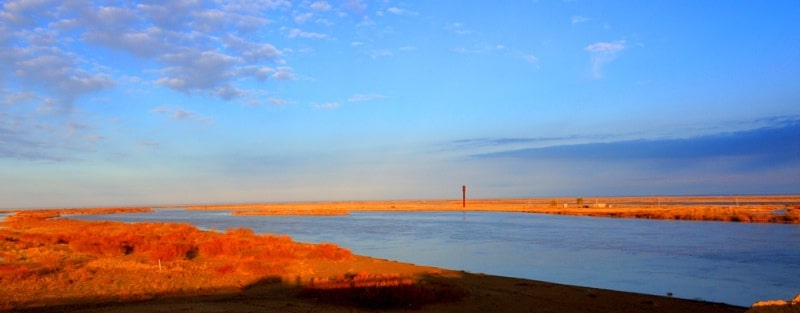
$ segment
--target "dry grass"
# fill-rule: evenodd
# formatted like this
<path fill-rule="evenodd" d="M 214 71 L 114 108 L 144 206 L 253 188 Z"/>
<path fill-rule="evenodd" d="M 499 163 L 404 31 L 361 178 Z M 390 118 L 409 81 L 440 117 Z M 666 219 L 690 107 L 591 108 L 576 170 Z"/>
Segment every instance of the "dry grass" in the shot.
<path fill-rule="evenodd" d="M 515 212 L 625 218 L 639 218 L 673 220 L 716 221 L 800 224 L 800 195 L 788 196 L 741 196 L 671 197 L 619 197 L 581 198 L 582 203 L 578 203 L 578 198 L 487 199 L 468 200 L 465 208 L 460 201 L 452 200 L 367 201 L 265 204 L 261 203 L 250 204 L 189 206 L 190 210 L 232 210 L 235 215 L 338 215 L 361 211 L 483 211 L 506 212 Z"/>
<path fill-rule="evenodd" d="M 365 273 L 351 274 L 323 279 L 316 279 L 303 289 L 300 296 L 317 299 L 319 301 L 341 305 L 356 306 L 372 309 L 417 309 L 427 304 L 459 301 L 468 295 L 467 291 L 452 284 L 425 280 L 419 281 L 397 275 L 377 275 Z"/>
<path fill-rule="evenodd" d="M 192 294 L 240 288 L 266 277 L 287 275 L 286 267 L 300 260 L 348 260 L 354 257 L 350 251 L 331 244 L 313 245 L 294 242 L 287 236 L 258 235 L 247 229 L 232 229 L 223 233 L 201 231 L 187 224 L 147 223 L 128 224 L 115 222 L 91 222 L 52 218 L 58 215 L 49 212 L 35 211 L 18 213 L 7 218 L 0 229 L 0 294 L 5 295 L 0 301 L 0 310 L 49 304 L 55 300 L 96 298 L 127 300 L 147 299 L 159 295 Z M 51 299 L 55 294 L 60 299 Z"/>

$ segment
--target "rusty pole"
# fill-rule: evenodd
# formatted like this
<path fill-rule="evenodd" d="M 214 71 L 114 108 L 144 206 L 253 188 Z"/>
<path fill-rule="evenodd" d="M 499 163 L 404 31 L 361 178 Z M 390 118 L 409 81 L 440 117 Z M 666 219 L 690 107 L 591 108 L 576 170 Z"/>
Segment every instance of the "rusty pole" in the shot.
<path fill-rule="evenodd" d="M 465 207 L 466 205 L 466 186 L 464 185 L 462 185 L 462 207 Z"/>

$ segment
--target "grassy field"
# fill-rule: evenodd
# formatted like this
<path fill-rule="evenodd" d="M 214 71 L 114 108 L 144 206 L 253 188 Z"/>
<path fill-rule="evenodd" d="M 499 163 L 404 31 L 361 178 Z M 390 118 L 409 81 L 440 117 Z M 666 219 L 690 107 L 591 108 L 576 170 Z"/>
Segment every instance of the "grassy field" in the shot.
<path fill-rule="evenodd" d="M 337 202 L 229 204 L 179 206 L 194 210 L 230 210 L 237 215 L 341 215 L 357 211 L 496 211 L 625 218 L 639 218 L 673 220 L 717 221 L 800 224 L 800 195 L 790 196 L 718 196 L 696 197 L 613 197 L 591 198 L 542 198 L 520 199 L 486 199 L 468 200 L 464 207 L 462 201 L 454 200 L 365 201 Z"/>

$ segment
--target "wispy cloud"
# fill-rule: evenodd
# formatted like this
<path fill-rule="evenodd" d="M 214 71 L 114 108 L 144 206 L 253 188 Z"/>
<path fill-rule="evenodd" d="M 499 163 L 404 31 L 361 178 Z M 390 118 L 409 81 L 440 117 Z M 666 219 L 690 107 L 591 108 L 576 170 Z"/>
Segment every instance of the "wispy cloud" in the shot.
<path fill-rule="evenodd" d="M 360 0 L 347 0 L 344 7 L 354 13 L 359 14 L 363 13 L 367 8 L 367 4 Z"/>
<path fill-rule="evenodd" d="M 312 32 L 306 32 L 296 28 L 295 28 L 291 30 L 287 36 L 290 38 L 299 38 L 320 39 L 326 38 L 329 36 L 328 35 L 320 33 Z"/>
<path fill-rule="evenodd" d="M 321 109 L 326 110 L 335 109 L 341 106 L 339 102 L 326 102 L 328 103 L 316 104 L 315 104 L 311 106 L 315 109 Z"/>
<path fill-rule="evenodd" d="M 625 40 L 618 40 L 620 41 L 606 42 L 599 42 L 589 45 L 584 49 L 590 53 L 592 76 L 596 79 L 603 78 L 603 67 L 618 57 L 618 54 L 627 48 Z"/>
<path fill-rule="evenodd" d="M 315 11 L 319 11 L 322 12 L 331 10 L 331 6 L 328 2 L 324 1 L 316 1 L 310 5 L 311 9 Z"/>
<path fill-rule="evenodd" d="M 370 49 L 372 50 L 368 50 L 368 53 L 372 59 L 376 59 L 382 57 L 389 57 L 395 54 L 391 50 L 387 49 Z"/>
<path fill-rule="evenodd" d="M 298 14 L 294 16 L 294 19 L 295 23 L 300 24 L 304 24 L 313 17 L 313 14 L 309 12 L 305 12 L 307 13 Z"/>
<path fill-rule="evenodd" d="M 538 69 L 539 57 L 533 54 L 529 53 L 501 44 L 476 44 L 470 47 L 459 47 L 451 48 L 450 51 L 459 54 L 487 55 L 497 53 L 501 53 L 505 56 L 511 58 L 521 60 L 527 63 L 535 65 Z"/>
<path fill-rule="evenodd" d="M 591 19 L 586 17 L 580 16 L 572 16 L 570 20 L 572 24 L 578 24 L 587 22 L 591 20 Z"/>
<path fill-rule="evenodd" d="M 418 13 L 413 11 L 396 7 L 391 7 L 387 9 L 386 8 L 386 12 L 396 15 L 418 15 Z"/>
<path fill-rule="evenodd" d="M 296 78 L 291 67 L 278 67 L 276 72 L 272 75 L 272 78 L 279 80 L 295 80 Z"/>
<path fill-rule="evenodd" d="M 531 148 L 512 148 L 470 154 L 463 160 L 486 172 L 508 174 L 507 180 L 530 184 L 529 175 L 533 173 L 540 177 L 548 177 L 548 187 L 530 185 L 526 187 L 544 190 L 548 193 L 578 194 L 582 193 L 599 194 L 667 194 L 793 192 L 800 186 L 800 157 L 800 146 L 795 144 L 796 138 L 800 138 L 800 120 L 794 118 L 793 122 L 782 121 L 767 127 L 672 139 L 607 140 L 575 144 L 568 143 Z M 515 145 L 502 140 L 489 139 L 463 142 L 466 146 L 498 144 L 509 148 Z"/>
<path fill-rule="evenodd" d="M 63 116 L 58 116 L 57 122 L 48 123 L 49 117 L 45 115 L 38 114 L 34 117 L 23 115 L 16 115 L 0 111 L 0 159 L 6 158 L 38 162 L 58 162 L 77 159 L 94 151 L 94 145 L 107 137 L 94 132 L 97 130 L 91 125 L 73 120 L 63 121 Z"/>
<path fill-rule="evenodd" d="M 171 120 L 184 120 L 198 122 L 208 124 L 213 124 L 214 122 L 212 119 L 198 115 L 195 112 L 178 107 L 174 108 L 164 107 L 158 107 L 151 110 L 150 112 L 157 114 L 168 116 Z"/>
<path fill-rule="evenodd" d="M 451 51 L 456 53 L 463 54 L 486 54 L 495 51 L 496 47 L 486 44 L 478 44 L 471 47 L 460 47 L 452 48 Z"/>
<path fill-rule="evenodd" d="M 357 94 L 347 99 L 347 101 L 352 103 L 354 102 L 358 102 L 371 101 L 385 98 L 385 96 L 379 94 L 373 93 L 371 94 Z"/>
<path fill-rule="evenodd" d="M 31 92 L 20 92 L 4 91 L 0 91 L 0 95 L 2 95 L 2 101 L 0 104 L 5 105 L 13 105 L 31 100 L 37 99 L 36 94 Z"/>
<path fill-rule="evenodd" d="M 590 143 L 554 145 L 536 148 L 517 149 L 474 155 L 480 158 L 504 157 L 530 159 L 557 159 L 561 160 L 581 159 L 625 161 L 630 160 L 659 160 L 664 164 L 679 163 L 695 160 L 713 158 L 726 158 L 730 160 L 737 160 L 752 169 L 779 165 L 789 162 L 800 166 L 800 147 L 794 144 L 797 138 L 800 138 L 800 120 L 777 120 L 772 126 L 731 132 L 724 132 L 684 138 L 662 139 L 647 139 L 594 142 Z M 505 139 L 483 139 L 458 142 L 465 145 L 481 144 L 486 145 L 504 145 L 517 141 L 526 143 L 528 139 L 509 141 Z M 540 138 L 544 140 L 558 140 L 562 138 Z"/>
<path fill-rule="evenodd" d="M 269 98 L 267 101 L 271 104 L 273 105 L 280 106 L 293 104 L 293 102 L 284 99 L 276 98 Z"/>
<path fill-rule="evenodd" d="M 459 35 L 468 35 L 472 34 L 472 31 L 467 28 L 466 27 L 463 23 L 457 22 L 456 22 L 445 25 L 445 30 L 446 30 Z"/>

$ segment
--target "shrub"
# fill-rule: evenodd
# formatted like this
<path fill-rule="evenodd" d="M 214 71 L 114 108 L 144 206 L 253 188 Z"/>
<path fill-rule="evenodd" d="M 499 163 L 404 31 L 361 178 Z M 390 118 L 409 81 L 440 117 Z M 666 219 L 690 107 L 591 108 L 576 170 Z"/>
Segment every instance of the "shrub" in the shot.
<path fill-rule="evenodd" d="M 328 243 L 322 243 L 315 246 L 308 256 L 310 258 L 324 259 L 333 260 L 341 260 L 350 258 L 353 256 L 350 250 L 342 248 L 334 244 Z"/>

